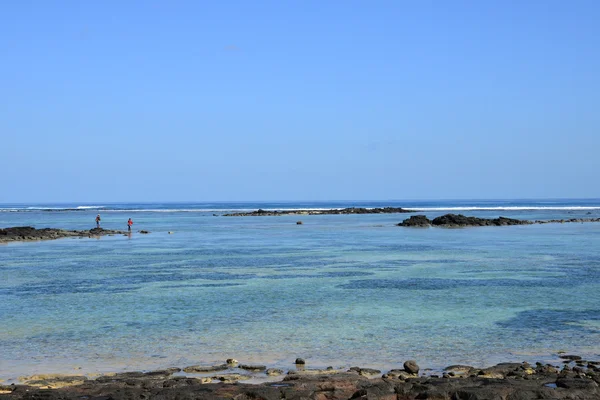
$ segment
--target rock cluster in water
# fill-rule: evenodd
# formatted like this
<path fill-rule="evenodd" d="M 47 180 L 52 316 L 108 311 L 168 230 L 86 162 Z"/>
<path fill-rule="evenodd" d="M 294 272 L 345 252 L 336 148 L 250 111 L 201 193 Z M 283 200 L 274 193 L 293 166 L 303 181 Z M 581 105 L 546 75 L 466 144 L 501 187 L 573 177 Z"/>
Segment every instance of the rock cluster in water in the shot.
<path fill-rule="evenodd" d="M 465 216 L 461 214 L 447 214 L 437 217 L 431 220 L 424 215 L 415 215 L 396 225 L 406 227 L 427 227 L 432 226 L 453 228 L 454 227 L 492 226 L 530 225 L 533 224 L 590 222 L 600 222 L 600 218 L 578 218 L 554 220 L 537 220 L 535 221 L 523 220 L 501 217 L 491 219 L 474 217 L 470 216 Z"/>
<path fill-rule="evenodd" d="M 381 375 L 381 371 L 367 368 L 353 367 L 347 370 L 322 369 L 300 369 L 288 372 L 282 380 L 252 385 L 239 382 L 259 375 L 274 376 L 274 369 L 252 368 L 245 371 L 237 369 L 231 363 L 210 367 L 195 366 L 184 369 L 205 375 L 183 376 L 180 368 L 148 372 L 132 372 L 104 375 L 92 380 L 85 376 L 38 375 L 21 379 L 22 385 L 0 385 L 0 398 L 13 399 L 123 399 L 235 399 L 242 400 L 253 399 L 294 400 L 309 399 L 330 400 L 353 399 L 386 400 L 451 399 L 488 400 L 563 399 L 596 400 L 600 398 L 600 362 L 585 361 L 566 359 L 562 368 L 551 364 L 504 363 L 488 368 L 480 369 L 465 365 L 454 365 L 437 374 L 419 376 L 419 367 L 414 360 L 405 361 L 403 369 L 393 369 Z"/>
<path fill-rule="evenodd" d="M 97 237 L 106 235 L 125 234 L 125 231 L 109 230 L 101 228 L 95 228 L 88 230 L 81 231 L 75 230 L 66 230 L 50 228 L 37 229 L 33 227 L 28 226 L 24 227 L 11 227 L 3 229 L 0 229 L 0 243 L 3 243 L 15 241 L 28 241 L 49 240 L 70 237 Z"/>
<path fill-rule="evenodd" d="M 380 214 L 403 213 L 410 213 L 415 211 L 396 207 L 370 208 L 364 208 L 350 207 L 352 208 L 319 210 L 278 210 L 268 211 L 261 209 L 249 212 L 243 212 L 223 214 L 225 216 L 271 216 L 294 215 L 327 215 L 350 214 Z"/>

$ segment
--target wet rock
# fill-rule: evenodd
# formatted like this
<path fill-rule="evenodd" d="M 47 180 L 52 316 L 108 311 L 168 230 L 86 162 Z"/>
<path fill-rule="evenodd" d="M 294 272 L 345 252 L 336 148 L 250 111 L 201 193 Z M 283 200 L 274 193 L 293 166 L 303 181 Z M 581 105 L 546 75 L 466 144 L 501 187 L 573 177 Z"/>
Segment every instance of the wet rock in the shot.
<path fill-rule="evenodd" d="M 421 399 L 444 400 L 531 400 L 535 399 L 572 400 L 600 400 L 600 389 L 594 376 L 578 375 L 571 371 L 562 371 L 566 375 L 558 377 L 554 374 L 545 374 L 537 372 L 544 365 L 536 364 L 536 374 L 527 375 L 527 371 L 533 368 L 527 364 L 507 363 L 481 370 L 485 375 L 493 373 L 522 374 L 509 379 L 489 379 L 476 376 L 449 379 L 449 373 L 445 373 L 445 378 L 419 377 L 404 370 L 392 370 L 382 378 L 368 378 L 359 374 L 361 368 L 353 367 L 350 372 L 330 371 L 326 374 L 306 374 L 296 373 L 286 376 L 283 381 L 251 385 L 244 385 L 239 381 L 252 377 L 244 374 L 225 374 L 202 378 L 193 378 L 178 376 L 163 379 L 159 377 L 167 371 L 139 372 L 111 374 L 112 380 L 100 381 L 85 381 L 80 385 L 50 390 L 37 387 L 20 385 L 0 387 L 1 397 L 13 400 L 24 399 L 69 400 L 92 399 L 96 400 L 189 399 L 218 400 L 226 399 L 239 400 L 299 400 L 303 399 L 326 400 L 356 399 L 375 400 L 412 400 Z M 468 370 L 456 368 L 457 373 Z M 394 373 L 397 379 L 390 378 Z"/>
<path fill-rule="evenodd" d="M 363 376 L 373 376 L 381 374 L 381 371 L 376 369 L 367 368 L 351 367 L 348 372 L 355 372 Z"/>
<path fill-rule="evenodd" d="M 230 358 L 226 360 L 226 363 L 229 365 L 237 365 L 239 363 L 238 360 L 231 358 Z"/>
<path fill-rule="evenodd" d="M 516 376 L 517 375 L 521 375 L 518 372 L 523 370 L 523 368 L 529 368 L 529 364 L 517 363 L 500 363 L 495 366 L 483 369 L 478 372 L 478 377 L 482 378 L 493 379 L 502 379 L 506 377 L 509 373 L 513 372 L 517 372 Z"/>
<path fill-rule="evenodd" d="M 202 366 L 198 365 L 185 367 L 183 371 L 187 373 L 201 373 L 212 372 L 217 371 L 226 370 L 230 367 L 226 364 L 220 364 L 222 365 L 208 366 Z"/>
<path fill-rule="evenodd" d="M 447 367 L 443 370 L 446 372 L 452 372 L 456 374 L 468 374 L 474 371 L 475 370 L 472 366 L 464 365 L 452 365 Z"/>
<path fill-rule="evenodd" d="M 217 375 L 212 377 L 212 379 L 218 380 L 225 383 L 233 383 L 242 380 L 247 380 L 251 378 L 251 377 L 247 375 L 237 374 L 225 374 L 223 375 Z"/>
<path fill-rule="evenodd" d="M 139 230 L 138 232 L 141 234 L 147 234 L 151 233 L 150 231 L 144 230 Z"/>
<path fill-rule="evenodd" d="M 66 387 L 80 385 L 89 379 L 85 376 L 79 375 L 45 374 L 42 374 L 40 375 L 35 375 L 27 377 L 20 377 L 19 381 L 24 384 L 30 386 L 51 389 L 63 388 Z"/>
<path fill-rule="evenodd" d="M 301 358 L 297 358 L 295 361 L 295 364 L 300 365 L 305 365 L 305 360 Z"/>
<path fill-rule="evenodd" d="M 301 225 L 304 223 L 301 221 L 297 221 L 296 223 L 297 225 Z"/>
<path fill-rule="evenodd" d="M 16 386 L 14 386 L 0 385 L 0 395 L 5 394 L 9 394 L 16 390 Z"/>
<path fill-rule="evenodd" d="M 415 360 L 409 360 L 405 362 L 404 362 L 403 366 L 406 371 L 412 374 L 418 374 L 419 370 L 419 366 L 417 364 Z"/>
<path fill-rule="evenodd" d="M 564 360 L 568 360 L 575 361 L 582 360 L 582 357 L 575 355 L 560 355 L 559 357 Z"/>
<path fill-rule="evenodd" d="M 394 369 L 383 375 L 382 378 L 387 379 L 395 379 L 404 381 L 408 379 L 418 378 L 418 375 L 410 373 L 405 370 L 402 370 Z"/>
<path fill-rule="evenodd" d="M 278 376 L 283 374 L 284 372 L 283 370 L 274 368 L 270 368 L 266 370 L 266 374 L 269 376 Z"/>
<path fill-rule="evenodd" d="M 263 365 L 254 365 L 240 364 L 238 367 L 238 368 L 250 371 L 263 371 L 267 369 L 267 367 Z"/>
<path fill-rule="evenodd" d="M 343 371 L 339 370 L 329 369 L 299 369 L 295 371 L 288 371 L 288 377 L 299 376 L 308 376 L 325 375 L 341 374 Z"/>

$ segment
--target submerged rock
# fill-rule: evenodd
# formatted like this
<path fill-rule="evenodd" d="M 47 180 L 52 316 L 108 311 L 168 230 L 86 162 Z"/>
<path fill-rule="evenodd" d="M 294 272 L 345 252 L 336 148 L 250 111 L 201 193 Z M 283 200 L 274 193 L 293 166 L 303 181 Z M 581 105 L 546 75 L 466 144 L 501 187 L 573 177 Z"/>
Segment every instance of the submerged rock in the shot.
<path fill-rule="evenodd" d="M 581 356 L 573 355 L 560 355 L 559 357 L 562 359 L 566 360 L 577 361 L 582 360 L 582 358 Z"/>
<path fill-rule="evenodd" d="M 263 365 L 253 365 L 241 364 L 238 366 L 241 370 L 242 369 L 250 371 L 263 371 L 267 369 L 267 367 Z"/>
<path fill-rule="evenodd" d="M 182 371 L 189 373 L 201 373 L 219 371 L 226 370 L 230 367 L 226 364 L 219 364 L 221 365 L 209 366 L 202 366 L 198 365 L 185 367 Z"/>

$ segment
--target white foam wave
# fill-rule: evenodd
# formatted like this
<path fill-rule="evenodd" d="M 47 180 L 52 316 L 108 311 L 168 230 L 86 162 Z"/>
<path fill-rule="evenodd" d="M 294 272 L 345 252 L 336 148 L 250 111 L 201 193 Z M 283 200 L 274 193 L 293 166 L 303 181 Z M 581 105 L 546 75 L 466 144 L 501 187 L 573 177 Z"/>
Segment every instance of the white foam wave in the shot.
<path fill-rule="evenodd" d="M 109 208 L 109 206 L 78 206 L 76 207 L 26 207 L 20 208 L 16 207 L 0 208 L 0 212 L 24 212 L 47 211 L 73 211 L 100 210 L 104 213 L 181 213 L 185 212 L 192 213 L 227 213 L 250 212 L 256 211 L 258 208 L 192 208 L 170 209 L 143 209 Z M 483 206 L 465 206 L 443 207 L 419 207 L 403 206 L 403 208 L 420 212 L 433 212 L 444 211 L 448 212 L 463 211 L 533 211 L 537 210 L 542 211 L 585 211 L 600 210 L 600 206 L 491 206 L 487 207 Z M 262 210 L 270 212 L 277 211 L 289 212 L 302 211 L 326 211 L 341 210 L 346 207 L 318 208 L 261 208 Z M 378 207 L 365 207 L 355 206 L 359 208 L 373 209 Z"/>
<path fill-rule="evenodd" d="M 23 209 L 30 210 L 62 210 L 67 208 L 61 207 L 27 207 Z"/>
<path fill-rule="evenodd" d="M 107 209 L 102 212 L 161 212 L 165 213 L 180 212 L 202 212 L 206 213 L 211 212 L 223 212 L 227 213 L 244 212 L 252 212 L 257 210 L 258 208 L 206 208 L 202 209 Z M 343 208 L 261 208 L 262 210 L 271 212 L 274 211 L 321 211 L 338 210 Z"/>

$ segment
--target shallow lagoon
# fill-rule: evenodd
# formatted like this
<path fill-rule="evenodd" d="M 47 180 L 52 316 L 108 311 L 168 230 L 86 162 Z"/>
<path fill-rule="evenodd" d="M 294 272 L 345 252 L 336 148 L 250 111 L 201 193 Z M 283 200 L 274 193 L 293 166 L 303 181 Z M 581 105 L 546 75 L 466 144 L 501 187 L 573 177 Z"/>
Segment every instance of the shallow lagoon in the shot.
<path fill-rule="evenodd" d="M 0 379 L 9 380 L 39 372 L 71 372 L 80 366 L 82 372 L 100 372 L 220 363 L 231 356 L 241 361 L 289 368 L 296 357 L 305 357 L 311 366 L 351 366 L 394 368 L 410 357 L 418 360 L 422 368 L 437 368 L 456 363 L 484 366 L 503 361 L 535 361 L 556 360 L 558 350 L 600 359 L 600 223 L 446 229 L 440 228 L 416 229 L 395 227 L 411 214 L 256 217 L 221 217 L 222 210 L 240 205 L 197 205 L 197 211 L 156 211 L 156 205 L 129 205 L 138 211 L 101 210 L 104 228 L 123 229 L 128 217 L 135 219 L 134 231 L 147 228 L 152 234 L 11 244 L 0 246 L 0 353 Z M 75 229 L 92 228 L 96 210 L 52 212 L 33 210 L 26 212 L 0 212 L 0 226 L 32 225 Z M 491 218 L 499 215 L 525 219 L 600 217 L 599 201 L 584 204 L 593 208 L 580 209 L 581 204 L 561 203 L 559 209 L 520 209 L 458 211 L 465 214 Z M 443 209 L 423 212 L 431 217 L 447 213 Z M 316 208 L 336 205 L 308 204 Z M 261 204 L 248 204 L 247 208 L 259 208 Z M 457 204 L 439 203 L 448 208 Z"/>

